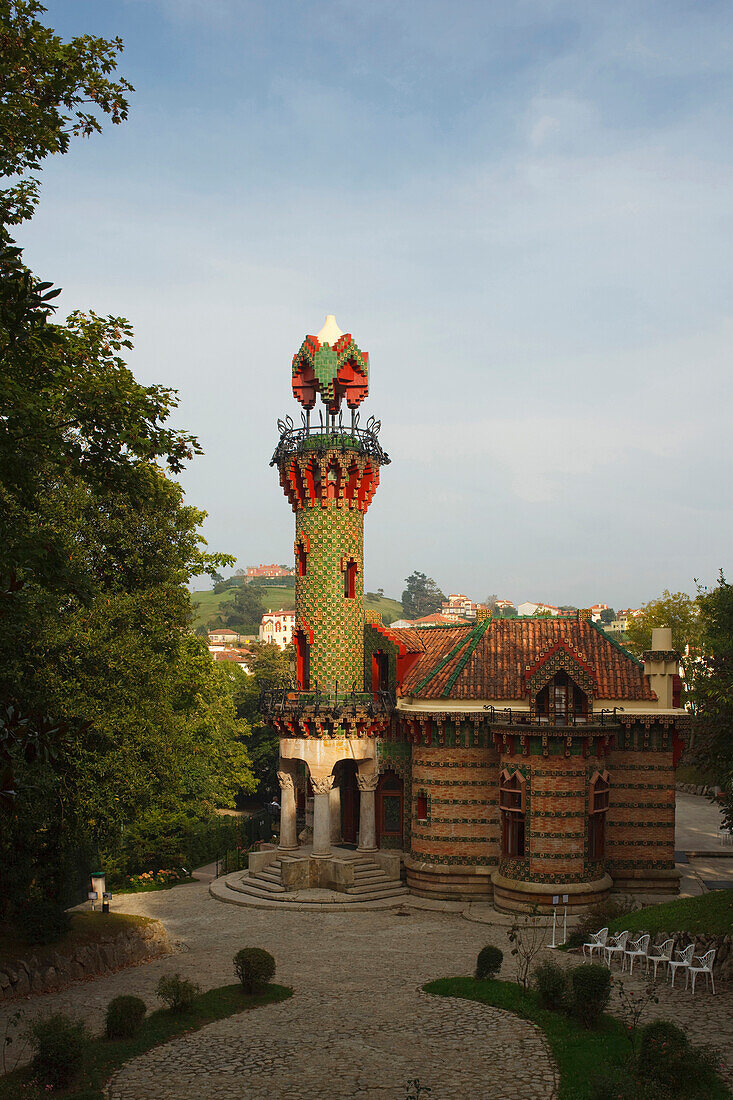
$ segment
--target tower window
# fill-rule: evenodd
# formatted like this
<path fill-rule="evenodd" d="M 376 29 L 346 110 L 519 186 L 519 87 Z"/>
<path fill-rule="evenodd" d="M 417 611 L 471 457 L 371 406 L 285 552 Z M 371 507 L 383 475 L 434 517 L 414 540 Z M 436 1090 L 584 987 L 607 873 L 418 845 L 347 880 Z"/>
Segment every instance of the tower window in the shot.
<path fill-rule="evenodd" d="M 350 599 L 355 599 L 356 584 L 357 564 L 354 559 L 348 559 L 345 565 L 344 572 L 344 597 Z"/>
<path fill-rule="evenodd" d="M 298 541 L 296 548 L 296 559 L 297 575 L 302 577 L 306 575 L 307 563 L 307 552 L 305 546 L 302 541 Z"/>
<path fill-rule="evenodd" d="M 297 685 L 300 690 L 310 690 L 310 646 L 304 630 L 298 630 L 294 635 L 293 640 L 295 644 L 296 656 L 296 669 Z"/>
<path fill-rule="evenodd" d="M 418 823 L 427 823 L 428 819 L 428 809 L 427 796 L 424 791 L 420 791 L 417 796 L 416 815 Z"/>
<path fill-rule="evenodd" d="M 599 773 L 592 782 L 590 788 L 588 836 L 588 860 L 600 860 L 604 858 L 605 852 L 605 836 L 606 816 L 610 799 L 610 787 L 606 778 Z"/>
<path fill-rule="evenodd" d="M 506 857 L 521 858 L 525 857 L 525 786 L 523 778 L 517 771 L 511 778 L 505 770 L 500 777 L 500 807 L 502 823 L 502 855 Z"/>

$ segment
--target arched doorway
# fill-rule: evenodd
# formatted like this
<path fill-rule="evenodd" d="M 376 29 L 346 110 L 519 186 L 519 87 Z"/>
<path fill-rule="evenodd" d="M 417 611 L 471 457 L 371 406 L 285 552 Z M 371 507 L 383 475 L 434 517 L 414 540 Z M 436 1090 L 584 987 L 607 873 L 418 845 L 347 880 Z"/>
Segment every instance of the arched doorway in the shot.
<path fill-rule="evenodd" d="M 403 842 L 403 790 L 404 786 L 402 778 L 390 769 L 386 771 L 380 776 L 376 793 L 376 820 L 377 846 L 382 847 L 382 840 L 388 841 L 388 847 L 402 848 Z"/>

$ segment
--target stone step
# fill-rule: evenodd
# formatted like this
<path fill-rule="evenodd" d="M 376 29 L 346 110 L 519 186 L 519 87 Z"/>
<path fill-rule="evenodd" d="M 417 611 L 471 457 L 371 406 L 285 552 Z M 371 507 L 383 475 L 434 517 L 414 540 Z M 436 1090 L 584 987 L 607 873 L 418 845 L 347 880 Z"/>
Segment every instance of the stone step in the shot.
<path fill-rule="evenodd" d="M 407 888 L 396 883 L 394 886 L 386 886 L 375 889 L 371 889 L 367 892 L 361 891 L 357 888 L 350 888 L 346 891 L 346 895 L 350 897 L 355 901 L 370 901 L 410 895 Z"/>
<path fill-rule="evenodd" d="M 237 893 L 273 902 L 284 902 L 288 896 L 284 890 L 279 893 L 263 888 L 252 879 L 247 879 L 241 880 L 237 883 L 232 881 L 231 878 L 226 881 L 227 888 Z"/>
<path fill-rule="evenodd" d="M 255 875 L 260 878 L 266 878 L 270 880 L 281 884 L 282 881 L 281 868 L 272 868 L 268 866 L 259 872 L 255 872 Z"/>
<path fill-rule="evenodd" d="M 387 876 L 384 871 L 377 869 L 373 871 L 355 871 L 355 884 L 360 884 L 372 881 L 388 881 Z"/>
<path fill-rule="evenodd" d="M 350 895 L 370 896 L 378 894 L 382 896 L 395 893 L 408 893 L 407 888 L 397 881 L 393 880 L 387 880 L 384 884 L 373 884 L 355 885 L 347 889 L 346 893 Z M 394 884 L 390 886 L 390 881 Z"/>
<path fill-rule="evenodd" d="M 279 882 L 274 882 L 261 876 L 261 874 L 257 874 L 248 877 L 247 881 L 253 883 L 258 889 L 263 890 L 269 893 L 286 893 L 285 887 Z"/>

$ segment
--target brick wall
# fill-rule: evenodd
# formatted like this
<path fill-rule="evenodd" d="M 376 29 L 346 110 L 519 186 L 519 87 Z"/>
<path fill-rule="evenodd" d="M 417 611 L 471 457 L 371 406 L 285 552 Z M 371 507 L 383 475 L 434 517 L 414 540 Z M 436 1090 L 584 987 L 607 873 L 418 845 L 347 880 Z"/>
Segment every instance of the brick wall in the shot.
<path fill-rule="evenodd" d="M 453 865 L 475 865 L 496 864 L 499 852 L 498 792 L 498 758 L 494 748 L 468 749 L 414 745 L 412 751 L 412 767 L 411 856 L 427 863 Z M 423 790 L 428 797 L 428 824 L 419 824 L 416 819 L 417 796 Z"/>

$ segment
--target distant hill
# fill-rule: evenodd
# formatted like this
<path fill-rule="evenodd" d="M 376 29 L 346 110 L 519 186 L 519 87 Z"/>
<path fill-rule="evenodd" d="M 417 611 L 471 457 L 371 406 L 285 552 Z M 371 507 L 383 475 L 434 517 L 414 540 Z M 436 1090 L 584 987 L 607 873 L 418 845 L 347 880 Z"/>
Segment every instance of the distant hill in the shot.
<path fill-rule="evenodd" d="M 191 596 L 196 612 L 193 627 L 214 625 L 213 621 L 222 604 L 232 597 L 230 591 L 215 593 L 209 590 L 192 592 Z M 293 587 L 273 585 L 258 585 L 264 606 L 273 610 L 283 609 L 289 610 L 295 607 L 295 592 Z M 364 604 L 366 612 L 377 612 L 382 614 L 384 623 L 388 624 L 404 616 L 401 602 L 384 597 L 371 599 L 365 596 Z"/>

